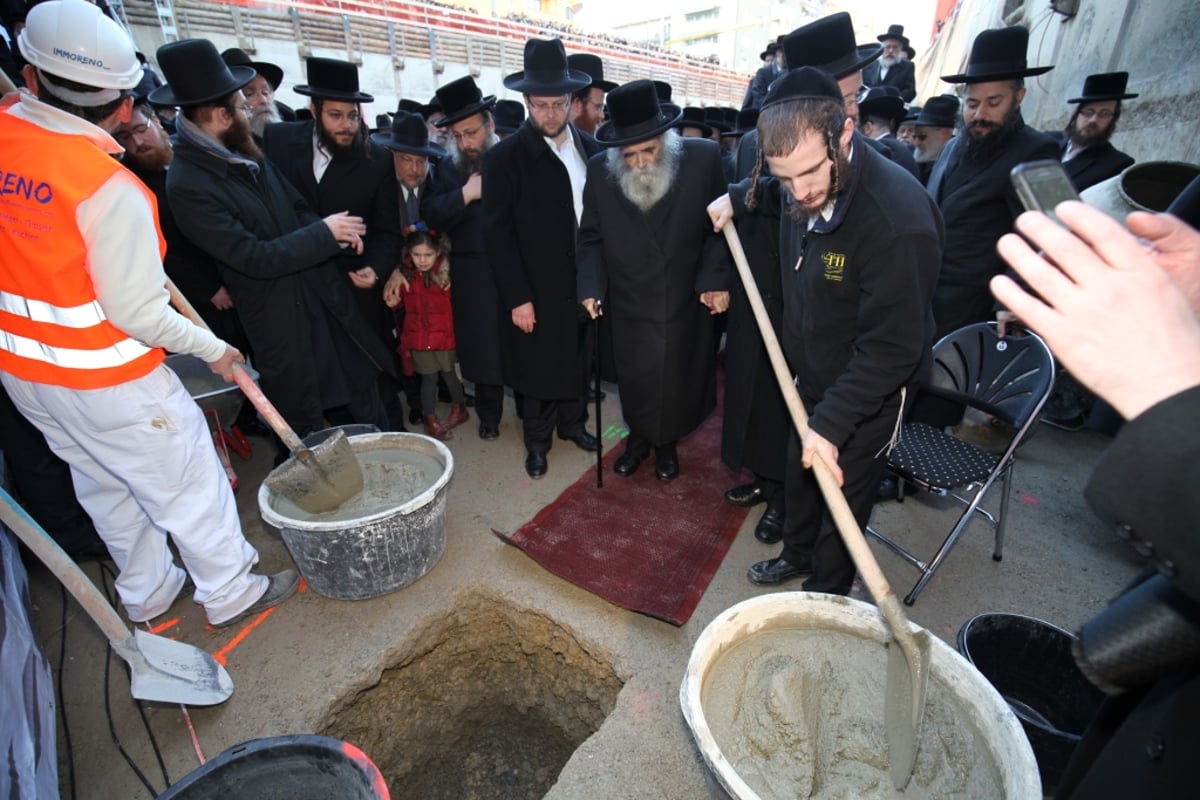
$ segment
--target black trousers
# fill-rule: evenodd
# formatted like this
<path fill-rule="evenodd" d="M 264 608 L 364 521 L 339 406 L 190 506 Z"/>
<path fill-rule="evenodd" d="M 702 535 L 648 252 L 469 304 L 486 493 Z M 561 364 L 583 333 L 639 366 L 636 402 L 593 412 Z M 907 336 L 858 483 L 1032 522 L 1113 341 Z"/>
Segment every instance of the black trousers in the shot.
<path fill-rule="evenodd" d="M 475 383 L 475 408 L 480 424 L 499 425 L 503 409 L 504 389 L 502 385 L 481 384 Z"/>
<path fill-rule="evenodd" d="M 583 430 L 588 418 L 586 403 L 582 397 L 568 400 L 546 400 L 523 396 L 523 428 L 525 445 L 528 452 L 544 454 L 551 449 L 554 430 L 563 438 L 576 438 Z"/>
<path fill-rule="evenodd" d="M 856 569 L 827 508 L 814 472 L 803 467 L 801 446 L 798 437 L 790 437 L 785 484 L 785 515 L 782 558 L 798 567 L 812 567 L 812 574 L 803 584 L 804 590 L 844 595 L 850 592 Z M 861 423 L 849 440 L 839 449 L 838 463 L 844 475 L 843 489 L 852 512 L 861 529 L 866 527 L 887 462 L 887 452 L 881 452 L 892 437 L 900 407 L 899 395 L 885 403 L 877 414 Z"/>

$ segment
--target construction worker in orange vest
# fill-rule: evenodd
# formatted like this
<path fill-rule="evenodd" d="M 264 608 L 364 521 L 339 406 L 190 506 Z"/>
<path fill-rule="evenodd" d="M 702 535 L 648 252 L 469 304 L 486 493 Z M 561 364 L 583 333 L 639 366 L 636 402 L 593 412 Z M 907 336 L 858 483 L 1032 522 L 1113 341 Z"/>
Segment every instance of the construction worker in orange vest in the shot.
<path fill-rule="evenodd" d="M 52 449 L 70 465 L 78 496 L 121 572 L 115 584 L 131 621 L 145 622 L 167 611 L 192 575 L 195 601 L 204 606 L 209 622 L 220 627 L 283 601 L 295 591 L 299 578 L 292 569 L 268 577 L 250 572 L 259 556 L 243 535 L 233 495 L 200 410 L 173 371 L 163 364 L 165 350 L 197 356 L 227 380 L 242 354 L 207 331 L 195 326 L 169 308 L 154 196 L 116 160 L 122 150 L 110 134 L 131 115 L 132 91 L 143 73 L 128 33 L 87 0 L 50 0 L 31 9 L 19 41 L 27 90 L 0 110 L 0 342 L 0 379 L 20 411 L 43 432 Z M 173 537 L 188 572 L 175 566 L 166 535 Z"/>

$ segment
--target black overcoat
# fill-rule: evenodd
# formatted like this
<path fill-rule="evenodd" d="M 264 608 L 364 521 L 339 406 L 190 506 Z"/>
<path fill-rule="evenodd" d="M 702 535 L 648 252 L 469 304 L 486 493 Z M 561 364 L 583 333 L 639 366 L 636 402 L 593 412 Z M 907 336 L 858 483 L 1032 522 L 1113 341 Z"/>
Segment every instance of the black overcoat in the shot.
<path fill-rule="evenodd" d="M 457 354 L 463 376 L 474 383 L 489 385 L 504 385 L 501 351 L 500 303 L 492 270 L 487 260 L 482 201 L 474 201 L 468 205 L 463 203 L 462 188 L 469 176 L 461 176 L 448 155 L 431 165 L 432 188 L 420 198 L 421 217 L 430 227 L 449 235 L 451 243 L 451 271 L 452 297 Z"/>
<path fill-rule="evenodd" d="M 863 68 L 862 81 L 864 85 L 871 87 L 890 86 L 898 90 L 905 103 L 911 103 L 916 96 L 915 77 L 915 69 L 914 64 L 906 60 L 902 60 L 888 70 L 886 77 L 880 79 L 881 63 L 877 60 Z"/>
<path fill-rule="evenodd" d="M 1004 271 L 1004 264 L 996 249 L 998 239 L 1013 229 L 1013 222 L 1023 209 L 1010 178 L 1012 168 L 1021 163 L 1042 159 L 1058 159 L 1058 148 L 1052 138 L 1027 126 L 1022 121 L 1006 147 L 985 163 L 970 163 L 963 160 L 964 143 L 961 134 L 947 142 L 931 172 L 927 189 L 938 205 L 945 221 L 946 238 L 941 271 L 934 299 L 934 313 L 937 324 L 937 338 L 967 324 L 982 321 L 990 315 L 992 301 L 987 285 L 990 278 Z"/>
<path fill-rule="evenodd" d="M 1117 175 L 1135 163 L 1134 158 L 1123 152 L 1118 150 L 1109 142 L 1104 142 L 1081 151 L 1070 160 L 1063 163 L 1063 167 L 1075 188 L 1079 192 Z M 1060 157 L 1065 154 L 1068 144 L 1066 136 L 1061 132 L 1047 132 L 1059 144 Z"/>
<path fill-rule="evenodd" d="M 604 317 L 611 329 L 623 415 L 631 431 L 657 445 L 675 441 L 695 429 L 715 406 L 715 370 L 712 317 L 698 299 L 702 292 L 728 290 L 732 262 L 723 236 L 714 232 L 705 207 L 726 191 L 717 144 L 701 139 L 684 139 L 680 165 L 671 190 L 648 212 L 643 212 L 627 199 L 608 171 L 605 152 L 589 160 L 583 215 L 578 238 L 578 298 L 604 298 Z"/>
<path fill-rule="evenodd" d="M 495 275 L 500 303 L 500 323 L 503 330 L 506 384 L 526 396 L 548 400 L 578 398 L 584 377 L 579 343 L 582 332 L 581 310 L 576 295 L 575 245 L 577 226 L 572 189 L 566 168 L 527 119 L 514 134 L 493 147 L 486 153 L 483 185 L 485 238 L 489 262 Z M 512 309 L 532 301 L 536 320 L 533 333 L 524 333 L 511 322 Z M 594 140 L 587 142 L 569 127 L 575 147 L 585 161 L 602 149 Z"/>
<path fill-rule="evenodd" d="M 222 281 L 229 289 L 255 355 L 262 388 L 293 428 L 303 432 L 323 427 L 322 379 L 313 365 L 313 319 L 332 320 L 350 351 L 369 361 L 373 369 L 385 369 L 391 355 L 366 324 L 358 310 L 347 279 L 333 261 L 341 249 L 328 228 L 268 159 L 255 176 L 245 164 L 225 161 L 184 140 L 178 140 L 167 178 L 167 196 L 180 231 L 219 263 Z"/>

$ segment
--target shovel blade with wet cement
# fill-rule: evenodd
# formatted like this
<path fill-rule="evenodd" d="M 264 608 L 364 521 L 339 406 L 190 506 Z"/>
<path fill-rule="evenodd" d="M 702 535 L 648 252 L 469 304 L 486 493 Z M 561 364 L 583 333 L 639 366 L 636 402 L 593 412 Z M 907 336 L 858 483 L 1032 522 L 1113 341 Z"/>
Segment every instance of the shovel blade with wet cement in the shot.
<path fill-rule="evenodd" d="M 107 637 L 113 649 L 131 668 L 131 695 L 139 700 L 196 705 L 216 705 L 228 699 L 233 691 L 233 682 L 224 668 L 208 653 L 196 647 L 138 630 L 132 636 L 116 612 L 86 575 L 9 494 L 0 488 L 0 518 L 29 549 L 50 569 Z"/>
<path fill-rule="evenodd" d="M 313 448 L 307 448 L 250 376 L 240 365 L 235 363 L 232 370 L 234 380 L 253 406 L 295 456 L 270 475 L 265 482 L 272 490 L 282 495 L 306 512 L 315 514 L 335 509 L 358 494 L 364 485 L 361 467 L 343 431 Z M 212 330 L 169 278 L 166 285 L 172 305 L 192 323 L 207 330 Z"/>
<path fill-rule="evenodd" d="M 889 772 L 896 790 L 902 791 L 910 782 L 915 765 L 925 704 L 930 658 L 930 644 L 927 631 L 911 631 L 907 619 L 872 553 L 840 487 L 828 465 L 819 457 L 813 460 L 813 469 L 828 509 L 860 575 L 891 631 L 892 640 L 888 645 L 887 683 L 885 689 L 884 728 L 888 748 Z M 723 230 L 779 386 L 796 430 L 802 438 L 808 431 L 808 419 L 734 226 L 730 220 Z"/>

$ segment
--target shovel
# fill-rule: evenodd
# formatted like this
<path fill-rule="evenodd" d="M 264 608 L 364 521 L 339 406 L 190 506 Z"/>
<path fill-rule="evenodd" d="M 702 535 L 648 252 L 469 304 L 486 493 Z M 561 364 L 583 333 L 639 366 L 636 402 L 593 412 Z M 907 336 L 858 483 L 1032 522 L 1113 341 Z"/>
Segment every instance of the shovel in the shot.
<path fill-rule="evenodd" d="M 910 631 L 906 617 L 870 549 L 831 470 L 821 459 L 816 458 L 812 466 L 830 513 L 855 564 L 892 634 L 892 641 L 889 645 L 884 718 L 890 773 L 895 788 L 901 792 L 910 781 L 914 770 L 929 674 L 930 644 L 928 633 L 924 630 Z M 738 233 L 731 221 L 723 229 L 781 390 L 796 429 L 802 437 L 808 431 L 808 419 L 750 270 Z"/>
<path fill-rule="evenodd" d="M 361 466 L 344 432 L 340 429 L 313 448 L 307 448 L 243 368 L 235 363 L 232 368 L 235 382 L 268 424 L 295 456 L 273 471 L 263 482 L 273 491 L 285 497 L 307 513 L 316 514 L 336 509 L 363 489 L 363 476 Z M 212 330 L 169 278 L 166 285 L 173 305 L 179 312 L 197 326 Z"/>
<path fill-rule="evenodd" d="M 223 703 L 233 693 L 233 683 L 227 672 L 210 654 L 191 645 L 162 637 L 137 629 L 132 636 L 121 619 L 86 575 L 6 491 L 0 488 L 0 518 L 53 573 L 106 635 L 112 648 L 131 668 L 131 696 L 140 700 L 202 706 Z"/>

